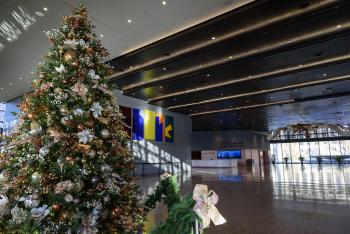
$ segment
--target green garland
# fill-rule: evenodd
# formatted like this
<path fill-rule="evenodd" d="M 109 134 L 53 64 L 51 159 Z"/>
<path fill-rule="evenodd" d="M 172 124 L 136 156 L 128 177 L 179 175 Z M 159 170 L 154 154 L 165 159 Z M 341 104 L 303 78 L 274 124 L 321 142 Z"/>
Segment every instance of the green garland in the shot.
<path fill-rule="evenodd" d="M 175 176 L 170 176 L 165 179 L 161 180 L 160 184 L 156 188 L 155 193 L 149 196 L 145 204 L 149 209 L 154 209 L 157 203 L 163 201 L 167 205 L 168 211 L 168 216 L 166 220 L 150 232 L 153 234 L 189 234 L 193 233 L 193 224 L 199 219 L 193 210 L 195 202 L 192 198 L 192 194 L 182 197 L 180 196 L 179 191 L 178 185 Z"/>

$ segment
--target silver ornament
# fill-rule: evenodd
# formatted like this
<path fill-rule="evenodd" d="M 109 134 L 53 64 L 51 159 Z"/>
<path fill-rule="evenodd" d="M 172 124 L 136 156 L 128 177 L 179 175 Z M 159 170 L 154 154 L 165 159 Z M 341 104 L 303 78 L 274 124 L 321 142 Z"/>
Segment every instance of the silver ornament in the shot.
<path fill-rule="evenodd" d="M 73 201 L 73 196 L 69 194 L 67 194 L 67 196 L 66 194 L 64 198 L 67 203 L 68 201 L 68 203 Z"/>
<path fill-rule="evenodd" d="M 40 182 L 42 177 L 40 173 L 36 172 L 34 172 L 31 177 L 32 182 L 36 183 Z"/>
<path fill-rule="evenodd" d="M 103 200 L 105 203 L 108 203 L 111 199 L 112 198 L 108 195 L 104 197 Z"/>
<path fill-rule="evenodd" d="M 96 182 L 97 184 L 98 178 L 95 176 L 91 178 L 91 183 L 95 184 Z"/>
<path fill-rule="evenodd" d="M 80 203 L 80 199 L 78 198 L 76 198 L 72 201 L 76 204 Z"/>
<path fill-rule="evenodd" d="M 102 129 L 100 132 L 100 134 L 101 138 L 106 139 L 108 139 L 110 137 L 110 133 L 108 129 Z"/>
<path fill-rule="evenodd" d="M 62 117 L 61 119 L 61 123 L 64 125 L 68 125 L 69 121 L 69 118 L 67 117 Z"/>
<path fill-rule="evenodd" d="M 94 149 L 90 149 L 88 153 L 88 156 L 93 158 L 94 157 L 96 156 L 96 151 Z"/>

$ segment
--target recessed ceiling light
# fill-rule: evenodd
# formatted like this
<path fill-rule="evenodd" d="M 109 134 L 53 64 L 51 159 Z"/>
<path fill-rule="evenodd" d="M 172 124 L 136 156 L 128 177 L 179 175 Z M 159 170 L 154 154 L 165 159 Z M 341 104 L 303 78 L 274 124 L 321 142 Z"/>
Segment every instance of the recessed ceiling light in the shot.
<path fill-rule="evenodd" d="M 340 28 L 342 27 L 342 25 L 338 25 L 335 27 Z"/>
<path fill-rule="evenodd" d="M 229 59 L 232 59 L 234 57 L 230 56 L 229 55 Z"/>
<path fill-rule="evenodd" d="M 299 67 L 302 67 L 304 65 L 300 64 Z"/>
<path fill-rule="evenodd" d="M 221 93 L 220 96 L 221 94 L 221 96 L 225 94 Z"/>
<path fill-rule="evenodd" d="M 210 74 L 205 75 L 208 77 L 210 77 Z"/>
<path fill-rule="evenodd" d="M 128 67 L 131 69 L 133 69 L 133 66 Z"/>
<path fill-rule="evenodd" d="M 45 15 L 41 12 L 35 12 L 36 15 L 40 17 L 43 17 Z"/>
<path fill-rule="evenodd" d="M 162 1 L 162 5 L 166 5 L 168 3 L 166 1 Z"/>
<path fill-rule="evenodd" d="M 325 72 L 323 75 L 324 77 L 328 75 L 326 74 Z"/>
<path fill-rule="evenodd" d="M 168 69 L 165 67 L 163 67 L 163 70 L 166 71 Z"/>
<path fill-rule="evenodd" d="M 210 38 L 213 40 L 214 40 L 217 38 L 215 37 Z"/>
<path fill-rule="evenodd" d="M 5 89 L 3 88 L 2 86 L 0 89 L 3 90 Z"/>
<path fill-rule="evenodd" d="M 99 36 L 102 38 L 105 36 L 102 34 Z"/>
<path fill-rule="evenodd" d="M 9 82 L 9 85 L 13 85 L 13 83 L 11 82 Z"/>
<path fill-rule="evenodd" d="M 161 85 L 160 88 L 161 89 L 164 87 Z"/>
<path fill-rule="evenodd" d="M 173 101 L 176 101 L 176 98 L 174 98 Z"/>
<path fill-rule="evenodd" d="M 130 19 L 127 20 L 128 23 L 132 23 L 132 20 Z"/>
<path fill-rule="evenodd" d="M 44 11 L 48 11 L 48 8 L 46 7 L 43 8 Z"/>
<path fill-rule="evenodd" d="M 22 80 L 23 78 L 24 77 L 19 77 L 19 80 Z"/>

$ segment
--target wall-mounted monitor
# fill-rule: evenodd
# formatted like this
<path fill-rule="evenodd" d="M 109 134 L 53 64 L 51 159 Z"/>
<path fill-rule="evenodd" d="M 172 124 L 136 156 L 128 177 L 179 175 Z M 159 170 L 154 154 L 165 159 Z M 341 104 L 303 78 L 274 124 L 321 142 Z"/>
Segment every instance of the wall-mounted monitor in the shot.
<path fill-rule="evenodd" d="M 220 151 L 221 150 L 217 151 L 217 159 L 240 159 L 241 157 L 241 151 L 239 150 L 232 150 Z"/>

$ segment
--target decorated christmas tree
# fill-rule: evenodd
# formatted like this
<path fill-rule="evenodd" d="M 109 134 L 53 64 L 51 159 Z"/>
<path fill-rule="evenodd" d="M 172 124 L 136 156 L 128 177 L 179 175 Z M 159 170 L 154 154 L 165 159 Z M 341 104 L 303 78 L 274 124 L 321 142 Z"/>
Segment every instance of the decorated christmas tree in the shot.
<path fill-rule="evenodd" d="M 0 177 L 0 233 L 136 233 L 142 223 L 146 208 L 140 202 L 135 179 L 132 175 L 133 159 L 127 148 L 127 136 L 123 129 L 123 118 L 116 101 L 107 85 L 111 68 L 102 62 L 108 55 L 93 31 L 93 27 L 83 6 L 75 9 L 72 16 L 64 17 L 62 26 L 58 29 L 46 33 L 52 45 L 44 61 L 38 65 L 33 85 L 33 91 L 25 96 L 23 101 L 20 105 L 19 124 L 15 132 L 11 135 L 1 156 L 0 167 L 2 171 Z"/>

